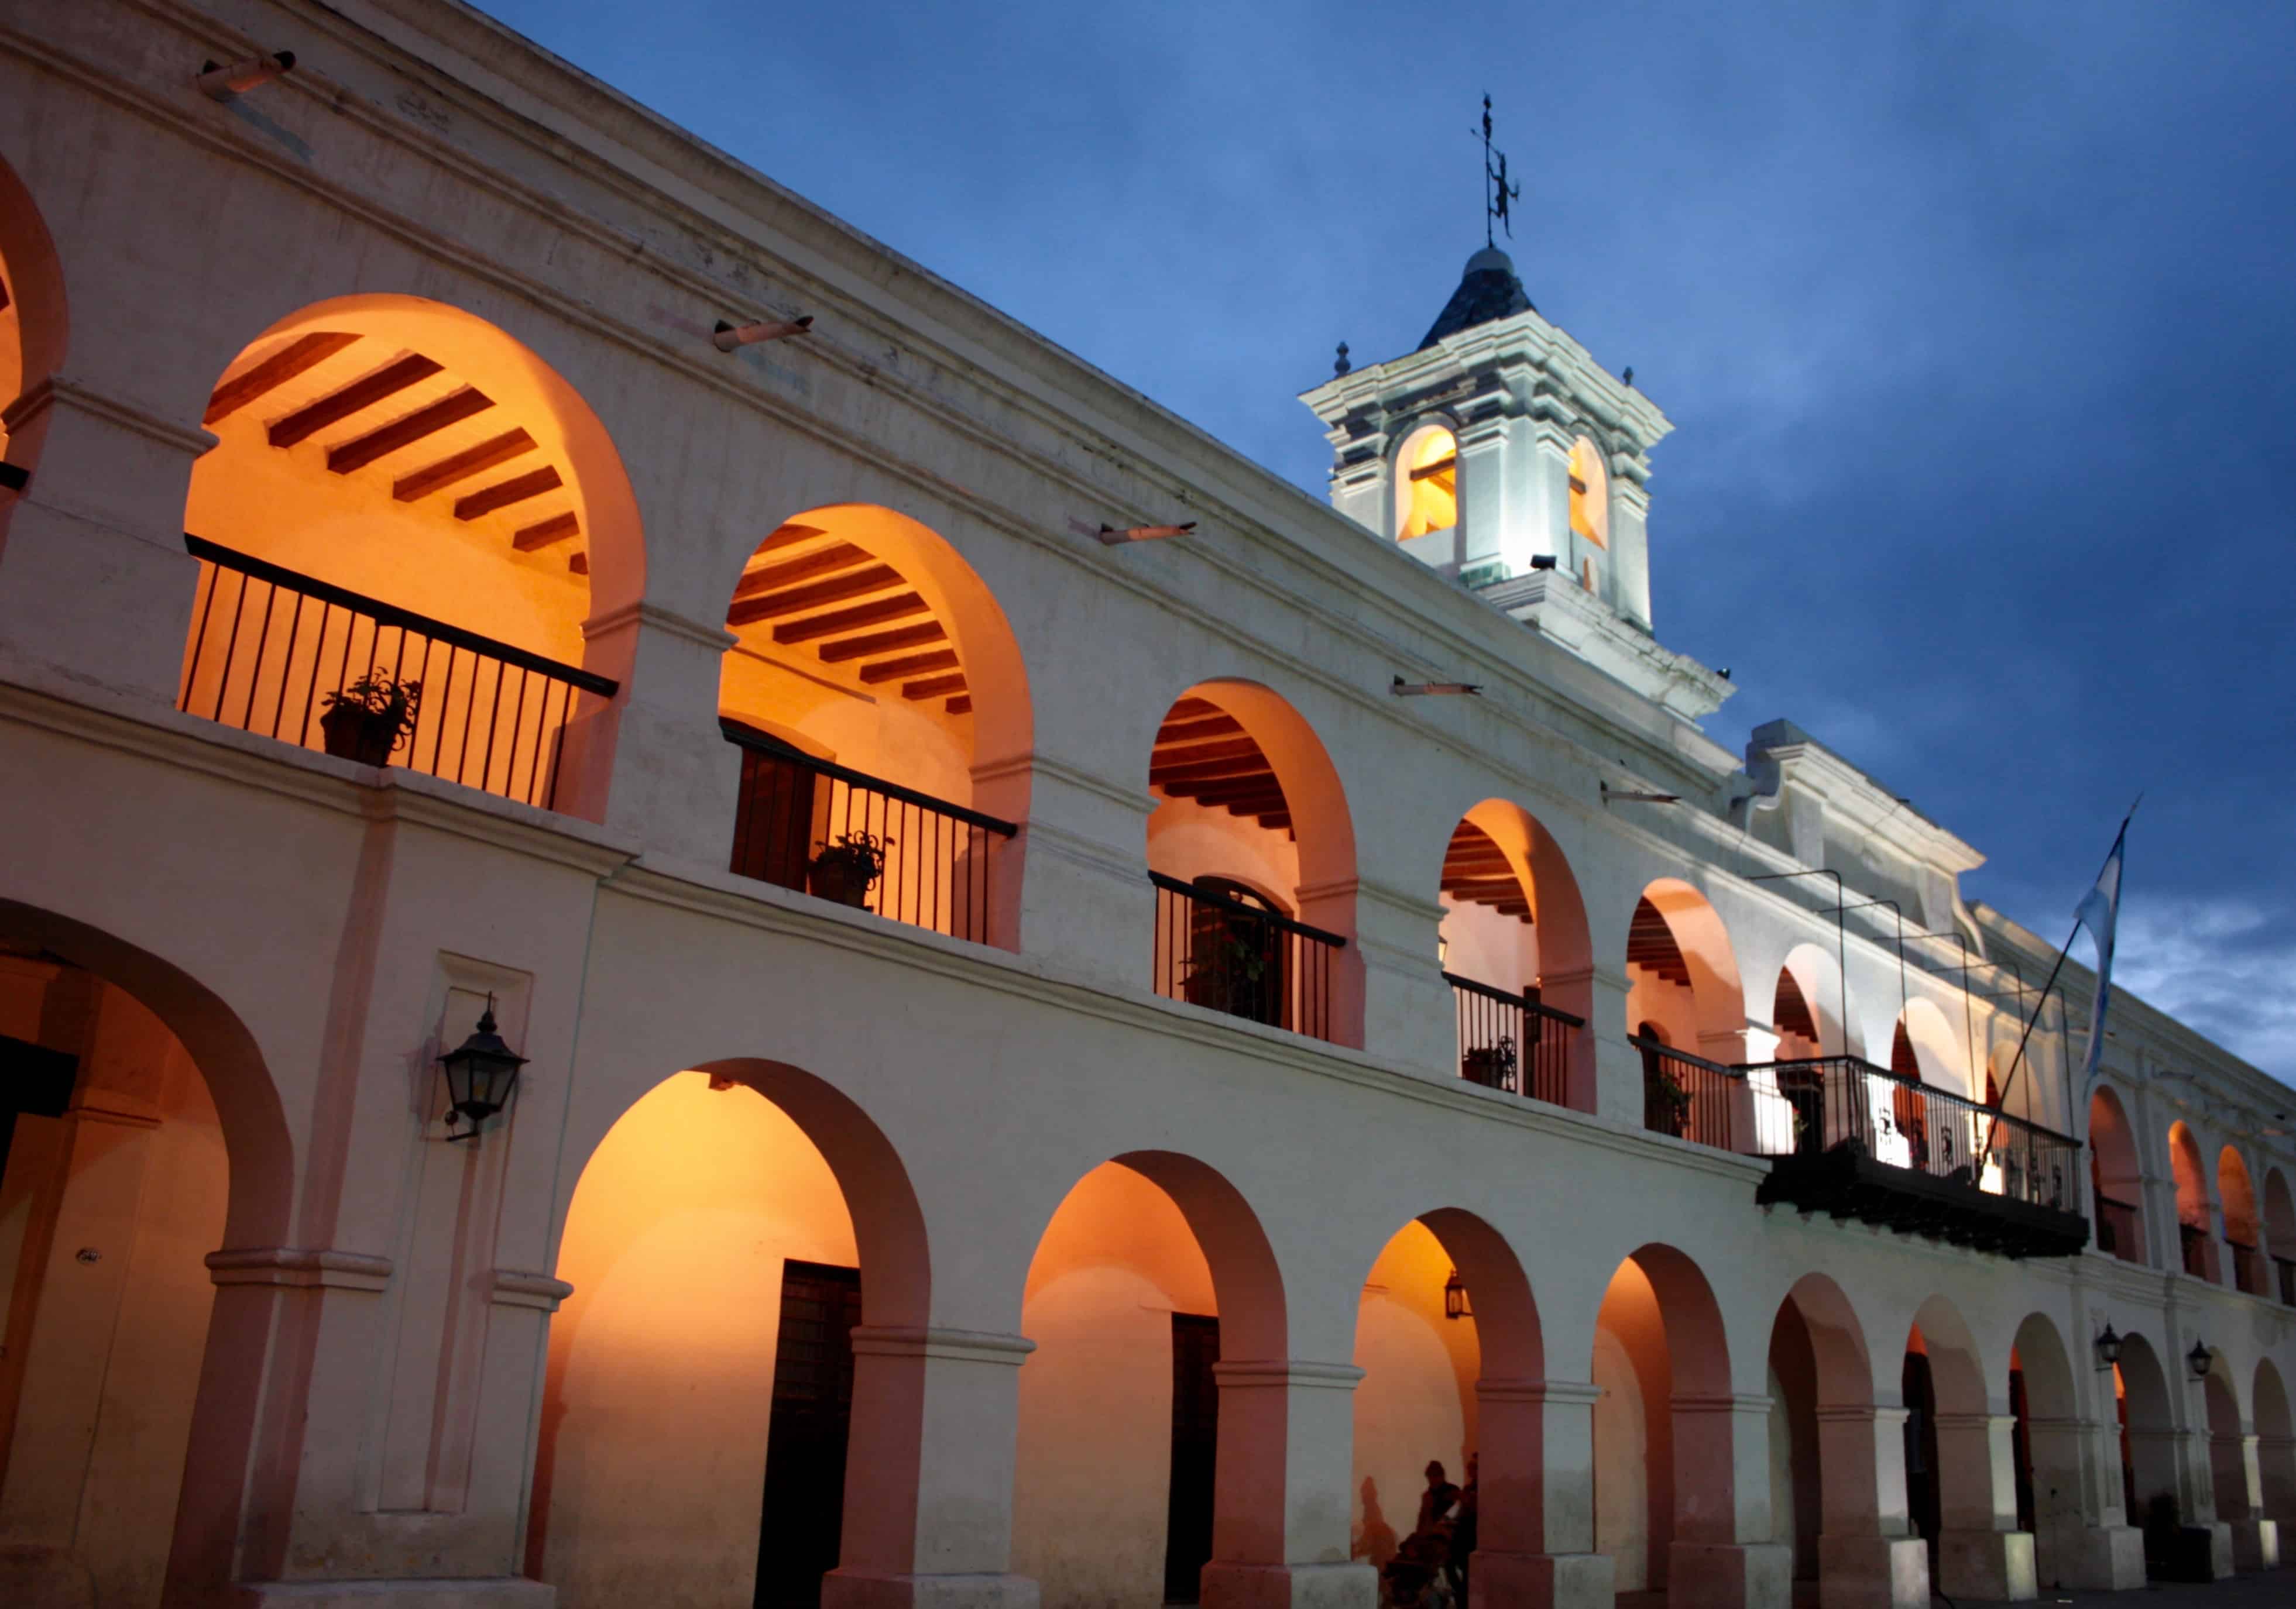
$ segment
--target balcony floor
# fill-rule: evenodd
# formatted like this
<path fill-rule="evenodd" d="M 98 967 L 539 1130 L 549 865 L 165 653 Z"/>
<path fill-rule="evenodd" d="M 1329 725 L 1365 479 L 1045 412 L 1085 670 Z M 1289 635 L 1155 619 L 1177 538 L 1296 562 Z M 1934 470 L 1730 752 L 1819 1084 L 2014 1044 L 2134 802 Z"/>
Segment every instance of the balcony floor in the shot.
<path fill-rule="evenodd" d="M 1977 1190 L 1970 1185 L 1883 1163 L 1857 1147 L 1844 1145 L 1815 1154 L 1778 1156 L 1758 1192 L 1758 1201 L 1865 1221 L 2013 1258 L 2075 1255 L 2088 1244 L 2090 1226 L 2080 1215 Z"/>

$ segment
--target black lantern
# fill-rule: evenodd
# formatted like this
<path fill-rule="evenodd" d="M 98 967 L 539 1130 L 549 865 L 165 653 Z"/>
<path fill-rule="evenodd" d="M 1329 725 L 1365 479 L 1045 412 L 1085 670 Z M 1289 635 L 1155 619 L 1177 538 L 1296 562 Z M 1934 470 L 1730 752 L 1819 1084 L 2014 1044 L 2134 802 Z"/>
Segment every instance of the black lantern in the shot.
<path fill-rule="evenodd" d="M 1473 1315 L 1469 1305 L 1467 1288 L 1455 1267 L 1451 1271 L 1443 1288 L 1445 1315 L 1447 1319 L 1472 1319 Z"/>
<path fill-rule="evenodd" d="M 2122 1352 L 2123 1340 L 2108 1323 L 2103 1331 L 2095 1339 L 2094 1344 L 2100 1370 L 2110 1369 L 2117 1366 Z"/>
<path fill-rule="evenodd" d="M 2210 1371 L 2212 1361 L 2212 1354 L 2204 1344 L 2197 1340 L 2194 1348 L 2185 1359 L 2195 1380 L 2205 1378 Z"/>
<path fill-rule="evenodd" d="M 509 1104 L 521 1068 L 527 1059 L 512 1052 L 496 1032 L 492 993 L 474 1031 L 458 1048 L 439 1058 L 447 1082 L 450 1105 L 447 1119 L 450 1140 L 475 1138 L 480 1123 Z M 459 1119 L 467 1119 L 472 1125 L 466 1132 L 452 1132 Z"/>

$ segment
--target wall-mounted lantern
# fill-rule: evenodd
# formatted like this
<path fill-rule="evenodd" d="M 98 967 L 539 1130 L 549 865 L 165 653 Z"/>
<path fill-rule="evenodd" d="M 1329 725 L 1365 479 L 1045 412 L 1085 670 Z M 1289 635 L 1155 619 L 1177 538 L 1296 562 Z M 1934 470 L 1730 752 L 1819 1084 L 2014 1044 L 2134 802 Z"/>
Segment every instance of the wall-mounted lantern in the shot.
<path fill-rule="evenodd" d="M 498 1034 L 493 1011 L 494 996 L 489 992 L 487 1007 L 472 1034 L 459 1047 L 438 1058 L 447 1083 L 450 1108 L 447 1117 L 450 1140 L 474 1139 L 483 1120 L 501 1111 L 510 1102 L 524 1058 L 513 1053 Z M 452 1132 L 459 1119 L 467 1119 L 472 1126 L 466 1132 Z"/>
<path fill-rule="evenodd" d="M 2187 1355 L 2186 1360 L 2194 1378 L 2197 1380 L 2205 1378 L 2210 1371 L 2213 1355 L 2204 1343 L 2196 1340 L 2194 1349 Z"/>
<path fill-rule="evenodd" d="M 1443 1287 L 1445 1316 L 1448 1320 L 1473 1318 L 1469 1303 L 1467 1288 L 1456 1268 L 1453 1268 Z"/>
<path fill-rule="evenodd" d="M 2095 1339 L 2094 1344 L 2099 1371 L 2108 1370 L 2116 1367 L 2121 1355 L 2123 1344 L 2122 1339 L 2108 1323 L 2104 1329 Z"/>

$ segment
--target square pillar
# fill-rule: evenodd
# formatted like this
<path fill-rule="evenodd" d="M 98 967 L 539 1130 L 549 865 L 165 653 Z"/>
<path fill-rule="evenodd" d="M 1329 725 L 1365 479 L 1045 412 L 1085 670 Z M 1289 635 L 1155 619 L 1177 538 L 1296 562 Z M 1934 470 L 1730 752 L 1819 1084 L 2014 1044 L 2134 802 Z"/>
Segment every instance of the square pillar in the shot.
<path fill-rule="evenodd" d="M 724 736 L 718 721 L 722 657 L 737 639 L 728 631 L 641 602 L 584 622 L 584 668 L 619 681 L 619 690 L 610 702 L 585 694 L 566 731 L 559 797 L 565 811 L 617 829 L 652 853 L 719 872 L 730 863 L 741 768 L 739 752 Z"/>
<path fill-rule="evenodd" d="M 2038 1597 L 2032 1535 L 2016 1529 L 2013 1417 L 2003 1414 L 1937 1414 L 1941 1530 L 1938 1540 L 1937 1585 L 1948 1597 L 2009 1601 L 2029 1601 Z"/>
<path fill-rule="evenodd" d="M 2036 1576 L 2038 1586 L 2092 1590 L 2128 1590 L 2144 1585 L 2142 1531 L 2122 1521 L 2117 1423 L 2108 1426 L 2078 1419 L 2028 1418 L 2036 1514 Z"/>
<path fill-rule="evenodd" d="M 1350 1364 L 1271 1360 L 1222 1361 L 1213 1366 L 1219 1390 L 1219 1445 L 1216 1475 L 1213 1557 L 1201 1572 L 1203 1609 L 1373 1609 L 1378 1592 L 1375 1571 L 1349 1558 L 1352 1393 L 1364 1371 Z"/>
<path fill-rule="evenodd" d="M 1594 1551 L 1593 1409 L 1600 1391 L 1588 1382 L 1487 1379 L 1477 1382 L 1479 1413 L 1478 1545 L 1470 1564 L 1470 1609 L 1609 1609 L 1614 1597 L 1614 1564 L 1610 1556 Z"/>
<path fill-rule="evenodd" d="M 1710 1397 L 1677 1396 L 1673 1399 L 1675 1530 L 1669 1553 L 1668 1595 L 1671 1609 L 1787 1609 L 1792 1593 L 1792 1548 L 1772 1540 L 1768 1436 L 1772 1400 L 1767 1395 L 1734 1394 Z"/>
<path fill-rule="evenodd" d="M 1822 1474 L 1819 1599 L 1823 1609 L 1925 1609 L 1931 1597 L 1927 1543 L 1911 1533 L 1902 1450 L 1905 1409 L 1852 1405 L 1820 1408 L 1816 1413 Z"/>

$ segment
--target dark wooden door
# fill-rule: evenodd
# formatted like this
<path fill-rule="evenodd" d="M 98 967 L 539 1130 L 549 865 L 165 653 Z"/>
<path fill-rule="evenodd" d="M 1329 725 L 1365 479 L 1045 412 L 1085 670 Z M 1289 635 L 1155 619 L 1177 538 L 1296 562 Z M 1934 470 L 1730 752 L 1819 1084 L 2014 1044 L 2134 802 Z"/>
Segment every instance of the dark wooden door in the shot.
<path fill-rule="evenodd" d="M 823 1576 L 838 1564 L 854 1372 L 850 1332 L 860 1320 L 860 1270 L 791 1260 L 784 1262 L 754 1602 L 755 1609 L 818 1609 Z"/>
<path fill-rule="evenodd" d="M 730 868 L 734 873 L 801 891 L 807 887 L 808 865 L 817 832 L 816 772 L 803 763 L 803 756 L 754 729 L 743 728 L 751 741 L 743 745 L 734 845 Z M 773 743 L 772 751 L 753 745 Z"/>
<path fill-rule="evenodd" d="M 1211 1558 L 1218 1430 L 1218 1387 L 1213 1368 L 1219 1356 L 1218 1318 L 1175 1312 L 1172 1316 L 1173 1366 L 1171 1449 L 1164 1598 L 1170 1605 L 1199 1602 L 1201 1571 Z"/>

